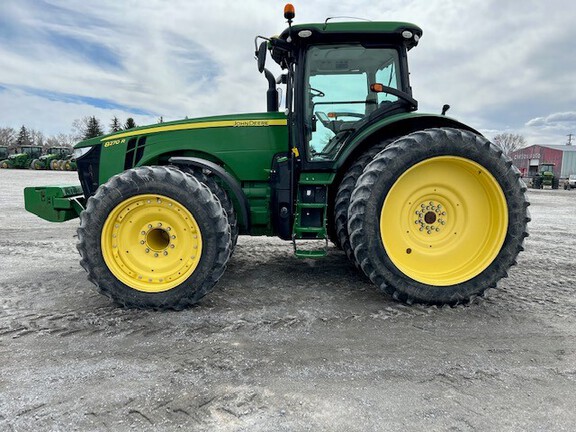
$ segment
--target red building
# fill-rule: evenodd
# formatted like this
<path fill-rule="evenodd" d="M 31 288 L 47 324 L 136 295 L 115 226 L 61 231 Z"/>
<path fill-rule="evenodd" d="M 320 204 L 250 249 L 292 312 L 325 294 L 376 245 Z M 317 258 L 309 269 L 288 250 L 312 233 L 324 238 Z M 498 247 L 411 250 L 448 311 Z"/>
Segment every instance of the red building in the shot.
<path fill-rule="evenodd" d="M 576 174 L 576 146 L 568 145 L 533 145 L 528 147 L 515 151 L 510 154 L 514 164 L 520 171 L 524 177 L 530 177 L 537 173 L 540 165 L 547 164 L 554 164 L 554 175 L 565 179 L 569 174 Z"/>

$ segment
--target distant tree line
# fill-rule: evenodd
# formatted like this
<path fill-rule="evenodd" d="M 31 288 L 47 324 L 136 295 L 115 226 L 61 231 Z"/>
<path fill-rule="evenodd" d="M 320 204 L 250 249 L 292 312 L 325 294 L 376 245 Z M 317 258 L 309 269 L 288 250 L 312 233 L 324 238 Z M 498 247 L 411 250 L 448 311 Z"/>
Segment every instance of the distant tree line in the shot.
<path fill-rule="evenodd" d="M 89 116 L 74 120 L 72 127 L 78 139 L 87 139 L 97 137 L 105 134 L 106 133 L 102 125 L 101 121 L 94 116 Z M 133 118 L 128 117 L 123 125 L 115 115 L 110 121 L 108 133 L 113 133 L 134 128 L 137 126 Z"/>
<path fill-rule="evenodd" d="M 71 147 L 79 141 L 99 136 L 107 133 L 102 125 L 101 121 L 94 116 L 88 116 L 74 120 L 72 126 L 72 132 L 68 134 L 62 133 L 50 136 L 46 136 L 40 131 L 22 125 L 19 130 L 9 127 L 0 127 L 0 146 L 4 146 L 8 148 L 11 153 L 21 147 L 33 145 L 47 148 L 52 147 Z M 112 133 L 137 127 L 133 118 L 129 118 L 122 124 L 118 118 L 114 116 L 109 124 L 108 133 Z"/>

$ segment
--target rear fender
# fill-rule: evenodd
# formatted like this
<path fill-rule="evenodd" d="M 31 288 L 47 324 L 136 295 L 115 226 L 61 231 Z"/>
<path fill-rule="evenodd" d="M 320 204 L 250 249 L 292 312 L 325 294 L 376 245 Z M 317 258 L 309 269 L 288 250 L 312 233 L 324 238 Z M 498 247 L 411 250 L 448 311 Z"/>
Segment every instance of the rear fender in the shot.
<path fill-rule="evenodd" d="M 336 167 L 341 174 L 365 151 L 377 143 L 395 137 L 400 137 L 419 130 L 442 127 L 448 127 L 466 130 L 470 131 L 476 134 L 481 135 L 478 131 L 454 119 L 444 116 L 432 114 L 404 113 L 389 117 L 368 126 L 352 135 L 336 162 Z"/>

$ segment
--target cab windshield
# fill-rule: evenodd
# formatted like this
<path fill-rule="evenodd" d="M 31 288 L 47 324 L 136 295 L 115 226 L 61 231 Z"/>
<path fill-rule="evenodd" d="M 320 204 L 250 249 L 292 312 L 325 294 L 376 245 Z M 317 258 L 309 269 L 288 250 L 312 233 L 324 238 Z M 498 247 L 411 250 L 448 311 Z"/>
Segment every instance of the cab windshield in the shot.
<path fill-rule="evenodd" d="M 341 144 L 342 136 L 352 129 L 354 124 L 361 120 L 380 107 L 398 100 L 396 96 L 382 92 L 378 93 L 371 91 L 371 85 L 376 83 L 396 89 L 400 87 L 400 77 L 398 53 L 394 48 L 372 48 L 348 44 L 346 45 L 322 45 L 310 47 L 307 53 L 305 69 L 305 116 L 308 146 L 307 155 L 309 161 L 334 160 Z"/>

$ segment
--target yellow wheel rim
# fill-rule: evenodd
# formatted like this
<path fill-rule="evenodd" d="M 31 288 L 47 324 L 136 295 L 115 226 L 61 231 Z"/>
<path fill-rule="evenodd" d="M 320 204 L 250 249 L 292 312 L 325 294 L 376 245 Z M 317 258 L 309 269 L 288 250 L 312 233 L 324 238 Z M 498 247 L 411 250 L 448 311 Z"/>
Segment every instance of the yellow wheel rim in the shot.
<path fill-rule="evenodd" d="M 190 212 L 177 201 L 162 195 L 147 194 L 132 197 L 122 202 L 111 211 L 104 224 L 101 236 L 102 253 L 106 264 L 115 277 L 128 286 L 139 291 L 148 292 L 162 292 L 174 288 L 186 280 L 195 270 L 200 260 L 202 252 L 202 237 L 198 224 Z"/>
<path fill-rule="evenodd" d="M 382 241 L 387 254 L 395 266 L 413 280 L 430 285 L 447 286 L 465 282 L 477 276 L 491 264 L 498 254 L 504 242 L 508 226 L 508 216 L 506 199 L 496 179 L 482 166 L 470 160 L 459 157 L 443 156 L 429 159 L 415 165 L 401 175 L 391 188 L 383 204 L 380 219 L 380 229 Z"/>

